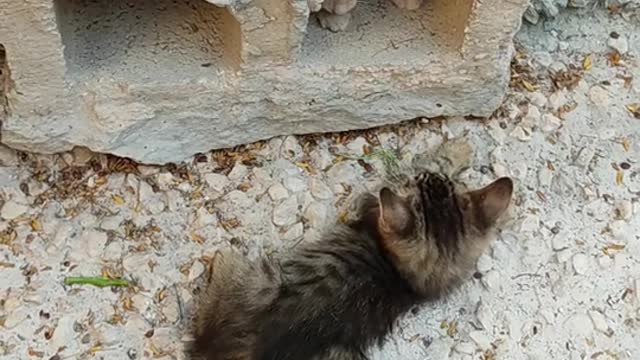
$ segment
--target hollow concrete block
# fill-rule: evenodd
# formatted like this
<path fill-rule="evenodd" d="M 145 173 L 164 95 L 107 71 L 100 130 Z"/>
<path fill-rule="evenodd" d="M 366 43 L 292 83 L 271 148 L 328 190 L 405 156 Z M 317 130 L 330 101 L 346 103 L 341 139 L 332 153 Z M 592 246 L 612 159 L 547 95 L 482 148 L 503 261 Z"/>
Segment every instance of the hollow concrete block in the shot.
<path fill-rule="evenodd" d="M 129 157 L 147 164 L 182 161 L 195 153 L 242 144 L 279 135 L 338 131 L 367 128 L 422 116 L 459 115 L 489 116 L 499 105 L 506 91 L 513 48 L 512 37 L 519 28 L 528 0 L 427 0 L 419 10 L 399 10 L 388 0 L 360 0 L 345 31 L 334 33 L 320 27 L 306 0 L 0 0 L 0 98 L 1 142 L 18 149 L 48 153 L 68 150 L 81 145 L 93 150 Z"/>

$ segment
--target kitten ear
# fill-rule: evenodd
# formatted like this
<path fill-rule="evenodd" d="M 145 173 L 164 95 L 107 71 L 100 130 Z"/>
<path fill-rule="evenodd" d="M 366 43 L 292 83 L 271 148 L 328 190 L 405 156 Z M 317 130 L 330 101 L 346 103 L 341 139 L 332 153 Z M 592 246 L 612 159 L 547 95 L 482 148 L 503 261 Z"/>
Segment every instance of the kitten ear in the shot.
<path fill-rule="evenodd" d="M 379 194 L 379 206 L 380 210 L 379 221 L 379 225 L 384 232 L 393 233 L 400 235 L 405 233 L 410 227 L 412 214 L 406 200 L 398 195 L 388 188 L 384 187 Z"/>
<path fill-rule="evenodd" d="M 482 227 L 488 228 L 493 225 L 506 210 L 510 203 L 513 191 L 513 181 L 506 176 L 495 181 L 484 188 L 470 192 L 469 196 L 473 204 L 476 211 L 476 218 Z"/>

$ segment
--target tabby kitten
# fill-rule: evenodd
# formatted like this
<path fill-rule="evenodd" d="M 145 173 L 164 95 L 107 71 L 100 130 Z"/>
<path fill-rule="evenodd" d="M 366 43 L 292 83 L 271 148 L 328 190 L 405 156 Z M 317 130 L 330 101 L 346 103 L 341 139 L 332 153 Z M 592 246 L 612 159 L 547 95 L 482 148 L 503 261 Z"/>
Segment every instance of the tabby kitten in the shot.
<path fill-rule="evenodd" d="M 443 175 L 423 172 L 400 186 L 382 188 L 378 195 L 364 194 L 357 203 L 356 216 L 344 224 L 337 224 L 318 241 L 299 245 L 295 250 L 277 260 L 263 258 L 253 263 L 232 252 L 219 255 L 214 263 L 211 282 L 196 316 L 194 334 L 195 340 L 190 350 L 193 359 L 225 360 L 364 360 L 366 351 L 373 345 L 381 345 L 397 319 L 414 306 L 441 298 L 466 278 L 480 255 L 490 245 L 492 228 L 509 205 L 513 189 L 510 178 L 502 178 L 481 189 L 473 191 L 456 191 L 451 181 Z"/>
<path fill-rule="evenodd" d="M 358 1 L 359 0 L 308 0 L 307 2 L 311 12 L 317 12 L 317 16 L 321 26 L 332 31 L 337 32 L 345 30 L 350 20 L 351 12 L 355 7 Z M 400 9 L 414 10 L 418 9 L 422 4 L 423 0 L 390 0 Z"/>

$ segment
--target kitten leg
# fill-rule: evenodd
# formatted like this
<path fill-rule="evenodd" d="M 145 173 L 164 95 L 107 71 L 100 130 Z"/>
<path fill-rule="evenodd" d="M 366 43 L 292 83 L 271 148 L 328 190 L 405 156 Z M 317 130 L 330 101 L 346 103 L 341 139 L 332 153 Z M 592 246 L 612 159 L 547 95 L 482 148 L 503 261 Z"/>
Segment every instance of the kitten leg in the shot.
<path fill-rule="evenodd" d="M 325 0 L 322 4 L 322 8 L 328 12 L 333 14 L 340 15 L 344 15 L 348 13 L 356 6 L 357 0 Z"/>
<path fill-rule="evenodd" d="M 351 17 L 351 13 L 347 13 L 343 15 L 338 15 L 330 13 L 326 11 L 320 11 L 317 15 L 320 24 L 323 28 L 328 29 L 333 32 L 337 32 L 344 31 L 347 27 Z"/>
<path fill-rule="evenodd" d="M 423 0 L 392 0 L 395 5 L 400 9 L 415 10 L 421 7 L 422 3 Z"/>
<path fill-rule="evenodd" d="M 307 0 L 307 2 L 310 12 L 314 13 L 319 11 L 323 8 L 322 7 L 323 0 Z"/>

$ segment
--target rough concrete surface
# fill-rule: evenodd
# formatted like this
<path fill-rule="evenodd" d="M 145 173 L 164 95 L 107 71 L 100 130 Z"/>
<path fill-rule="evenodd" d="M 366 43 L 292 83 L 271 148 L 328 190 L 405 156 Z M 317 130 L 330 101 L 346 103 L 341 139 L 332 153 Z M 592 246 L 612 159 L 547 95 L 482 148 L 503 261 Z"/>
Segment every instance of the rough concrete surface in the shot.
<path fill-rule="evenodd" d="M 484 121 L 457 118 L 417 121 L 401 126 L 353 134 L 306 137 L 281 137 L 237 151 L 218 151 L 197 156 L 189 165 L 160 168 L 133 164 L 126 160 L 94 155 L 82 149 L 56 156 L 33 155 L 0 148 L 0 327 L 0 359 L 183 359 L 182 349 L 197 286 L 216 250 L 233 245 L 249 256 L 288 249 L 315 236 L 321 228 L 340 215 L 348 197 L 375 182 L 384 164 L 395 159 L 407 163 L 419 156 L 433 156 L 446 139 L 454 139 L 434 161 L 463 169 L 459 180 L 474 186 L 505 174 L 515 177 L 516 189 L 511 216 L 491 250 L 477 262 L 477 273 L 447 300 L 418 309 L 404 317 L 384 348 L 373 352 L 371 359 L 629 359 L 640 359 L 640 118 L 640 84 L 638 14 L 622 16 L 600 11 L 591 16 L 563 13 L 555 21 L 526 27 L 520 32 L 510 95 L 495 118 Z M 87 285 L 64 286 L 64 277 L 101 275 L 127 278 L 133 285 L 127 288 L 98 288 Z"/>
<path fill-rule="evenodd" d="M 27 1 L 0 0 L 0 42 L 6 50 L 6 61 L 11 72 L 3 103 L 2 142 L 16 149 L 46 153 L 66 151 L 77 145 L 153 164 L 181 161 L 197 153 L 283 135 L 368 128 L 423 116 L 456 115 L 490 115 L 500 104 L 506 89 L 513 34 L 518 30 L 528 0 L 486 0 L 481 2 L 432 0 L 416 11 L 399 10 L 388 0 L 364 1 L 353 14 L 350 26 L 340 34 L 321 29 L 315 17 L 310 18 L 307 0 L 203 1 L 144 0 L 136 2 L 83 0 Z"/>

